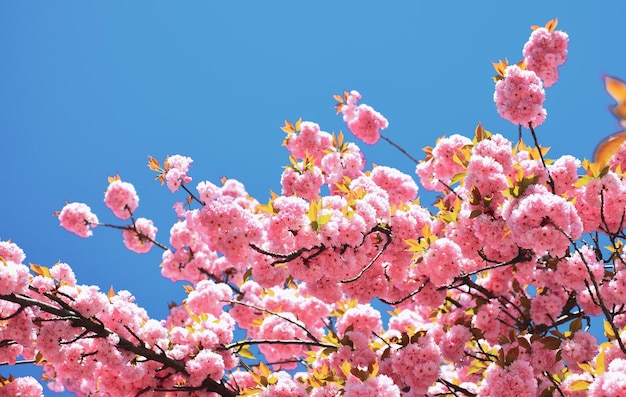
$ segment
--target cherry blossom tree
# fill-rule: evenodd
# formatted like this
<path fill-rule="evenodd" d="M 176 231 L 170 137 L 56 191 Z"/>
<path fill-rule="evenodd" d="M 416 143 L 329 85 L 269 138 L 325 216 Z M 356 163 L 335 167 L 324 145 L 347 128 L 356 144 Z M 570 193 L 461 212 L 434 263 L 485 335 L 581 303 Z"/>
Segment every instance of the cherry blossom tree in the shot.
<path fill-rule="evenodd" d="M 420 162 L 380 132 L 390 123 L 354 90 L 335 96 L 337 111 L 353 135 L 370 146 L 384 139 L 415 161 L 420 188 L 439 194 L 432 209 L 420 204 L 418 181 L 408 173 L 382 165 L 369 169 L 362 151 L 342 134 L 328 133 L 312 121 L 284 122 L 289 162 L 281 176 L 282 191 L 263 204 L 249 195 L 238 180 L 192 182 L 191 158 L 174 154 L 162 162 L 150 156 L 148 165 L 175 196 L 176 223 L 170 227 L 168 243 L 160 242 L 152 220 L 136 216 L 140 201 L 133 185 L 117 176 L 110 178 L 103 201 L 119 221 L 103 224 L 86 203 L 67 203 L 57 215 L 61 226 L 85 239 L 104 226 L 120 229 L 126 248 L 139 253 L 162 249 L 161 275 L 173 281 L 186 281 L 186 299 L 171 306 L 166 320 L 151 319 L 129 291 L 102 291 L 96 286 L 79 284 L 69 264 L 24 265 L 25 255 L 16 242 L 0 241 L 0 361 L 4 366 L 29 361 L 43 367 L 46 386 L 54 391 L 67 390 L 81 396 L 411 396 L 620 396 L 626 394 L 626 265 L 623 241 L 626 203 L 626 145 L 610 158 L 581 161 L 569 155 L 551 160 L 536 131 L 545 119 L 545 89 L 558 81 L 558 69 L 567 59 L 568 35 L 556 29 L 556 20 L 533 30 L 519 63 L 497 62 L 494 99 L 499 114 L 519 127 L 519 138 L 512 140 L 478 125 L 473 136 L 454 135 L 440 138 Z M 0 395 L 41 396 L 44 387 L 32 377 L 0 378 Z M 600 341 L 589 331 L 593 321 L 604 325 L 604 337 Z M 523 128 L 533 137 L 530 145 L 521 140 Z"/>

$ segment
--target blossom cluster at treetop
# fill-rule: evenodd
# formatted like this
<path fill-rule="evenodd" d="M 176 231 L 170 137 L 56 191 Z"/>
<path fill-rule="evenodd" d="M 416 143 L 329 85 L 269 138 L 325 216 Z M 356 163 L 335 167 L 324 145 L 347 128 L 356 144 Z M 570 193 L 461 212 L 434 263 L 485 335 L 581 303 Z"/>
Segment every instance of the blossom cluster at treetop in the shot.
<path fill-rule="evenodd" d="M 54 391 L 67 390 L 81 396 L 261 396 L 265 397 L 448 396 L 626 396 L 626 266 L 623 240 L 626 214 L 626 145 L 605 162 L 582 161 L 568 154 L 552 160 L 536 136 L 548 113 L 543 107 L 547 88 L 558 82 L 558 69 L 567 59 L 568 36 L 551 21 L 544 27 L 534 27 L 519 64 L 497 63 L 494 92 L 495 109 L 504 118 L 529 130 L 534 142 L 513 141 L 478 124 L 472 136 L 453 135 L 440 138 L 416 164 L 414 175 L 381 164 L 370 169 L 358 145 L 309 121 L 284 122 L 284 143 L 289 159 L 280 179 L 282 191 L 263 203 L 250 196 L 241 181 L 197 182 L 188 156 L 172 155 L 162 162 L 150 156 L 148 166 L 179 200 L 172 206 L 178 219 L 165 235 L 150 219 L 138 216 L 142 206 L 134 186 L 119 176 L 111 177 L 103 201 L 120 224 L 102 223 L 86 203 L 68 202 L 57 214 L 61 226 L 85 239 L 103 227 L 120 228 L 124 245 L 137 254 L 162 249 L 161 275 L 172 281 L 186 281 L 184 301 L 172 305 L 166 319 L 151 319 L 129 291 L 101 291 L 98 286 L 80 284 L 68 263 L 25 266 L 25 255 L 16 241 L 0 241 L 0 366 L 30 361 L 43 368 L 45 386 Z M 353 135 L 368 145 L 389 139 L 380 132 L 390 126 L 386 117 L 365 103 L 357 90 L 336 95 L 336 109 Z M 0 395 L 43 396 L 43 386 L 33 377 L 0 378 Z M 419 188 L 439 194 L 431 210 L 419 203 Z M 605 327 L 601 341 L 589 331 L 593 321 Z"/>

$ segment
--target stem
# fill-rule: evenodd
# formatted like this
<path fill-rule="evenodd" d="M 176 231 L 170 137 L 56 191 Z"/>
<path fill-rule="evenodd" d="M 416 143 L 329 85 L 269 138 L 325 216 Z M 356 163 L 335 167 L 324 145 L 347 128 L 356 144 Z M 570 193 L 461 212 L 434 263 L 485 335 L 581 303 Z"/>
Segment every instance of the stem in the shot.
<path fill-rule="evenodd" d="M 166 251 L 169 249 L 164 245 L 155 240 L 154 240 L 149 237 L 138 231 L 134 223 L 134 218 L 132 225 L 127 225 L 123 226 L 105 223 L 88 223 L 92 225 L 122 230 L 129 230 L 133 231 L 141 238 L 148 240 L 156 246 Z"/>
<path fill-rule="evenodd" d="M 245 347 L 245 346 L 250 345 L 272 344 L 285 345 L 304 345 L 321 347 L 328 348 L 337 348 L 337 346 L 331 344 L 320 342 L 300 340 L 298 339 L 290 340 L 268 339 L 264 339 L 262 340 L 246 340 L 240 341 L 225 345 L 223 345 L 222 350 L 227 350 Z"/>
<path fill-rule="evenodd" d="M 467 396 L 472 397 L 476 397 L 477 395 L 471 392 L 466 389 L 456 385 L 442 378 L 440 378 L 436 380 L 444 385 L 456 396 L 456 392 L 462 393 Z"/>
<path fill-rule="evenodd" d="M 419 164 L 419 160 L 418 160 L 411 155 L 403 148 L 399 145 L 397 144 L 381 133 L 380 135 L 382 139 L 386 141 L 406 156 L 417 165 Z M 461 197 L 447 184 L 441 180 L 437 179 L 439 183 L 440 183 L 445 187 L 451 192 L 461 199 Z"/>
<path fill-rule="evenodd" d="M 535 146 L 538 150 L 541 161 L 545 169 L 548 176 L 548 184 L 550 187 L 553 194 L 555 194 L 555 183 L 548 169 L 540 146 L 533 127 L 532 128 L 532 123 L 529 123 L 529 128 L 531 132 L 534 142 Z"/>
<path fill-rule="evenodd" d="M 396 301 L 388 301 L 381 298 L 379 298 L 380 301 L 386 304 L 391 305 L 397 305 L 409 299 L 423 290 L 430 281 L 428 277 L 423 283 L 422 285 L 405 297 L 402 298 Z"/>
<path fill-rule="evenodd" d="M 286 321 L 302 329 L 313 342 L 320 342 L 301 322 L 292 320 L 276 312 L 247 303 L 233 300 L 229 300 L 227 301 L 222 301 L 232 304 L 236 304 L 251 308 L 257 310 L 268 313 L 268 314 L 273 315 Z"/>
<path fill-rule="evenodd" d="M 205 202 L 204 202 L 198 198 L 188 189 L 184 183 L 182 181 L 180 186 L 190 195 L 190 197 L 201 205 L 204 206 L 206 205 Z"/>
<path fill-rule="evenodd" d="M 613 320 L 613 316 L 606 305 L 600 292 L 599 285 L 587 261 L 571 236 L 560 227 L 550 220 L 553 227 L 562 233 L 570 242 L 573 245 L 576 252 L 580 257 L 586 268 L 590 279 L 593 284 L 598 302 L 601 309 L 615 336 L 621 351 L 626 355 L 626 347 L 620 336 L 619 331 Z M 593 295 L 590 289 L 590 295 L 593 296 Z"/>
<path fill-rule="evenodd" d="M 386 240 L 385 244 L 381 247 L 377 253 L 363 269 L 355 276 L 351 278 L 345 280 L 341 280 L 340 283 L 348 283 L 353 282 L 359 279 L 375 262 L 383 253 L 392 241 L 391 236 L 391 232 L 387 229 L 380 226 L 377 226 L 372 229 L 372 233 L 376 231 L 381 232 L 386 236 Z"/>
<path fill-rule="evenodd" d="M 380 134 L 381 138 L 383 139 L 393 146 L 406 156 L 416 164 L 416 166 L 420 162 L 416 159 L 400 146 L 382 134 Z"/>

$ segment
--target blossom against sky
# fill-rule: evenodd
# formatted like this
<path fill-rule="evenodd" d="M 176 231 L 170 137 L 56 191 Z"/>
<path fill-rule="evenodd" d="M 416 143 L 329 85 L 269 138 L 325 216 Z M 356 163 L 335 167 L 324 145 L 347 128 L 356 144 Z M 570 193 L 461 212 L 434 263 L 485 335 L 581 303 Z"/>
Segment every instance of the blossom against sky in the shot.
<path fill-rule="evenodd" d="M 560 80 L 546 91 L 547 119 L 536 131 L 554 159 L 566 153 L 589 158 L 596 143 L 619 127 L 606 108 L 612 102 L 601 85 L 603 73 L 626 78 L 626 57 L 620 46 L 626 30 L 622 19 L 626 6 L 616 1 L 579 5 L 563 2 L 502 3 L 497 6 L 462 2 L 457 4 L 405 2 L 382 6 L 375 2 L 310 3 L 192 2 L 178 5 L 140 1 L 97 3 L 53 2 L 34 4 L 3 2 L 0 6 L 0 126 L 4 169 L 0 176 L 4 194 L 0 197 L 0 238 L 16 241 L 27 252 L 27 261 L 51 267 L 58 260 L 71 264 L 80 283 L 130 290 L 155 319 L 165 316 L 168 302 L 184 298 L 183 289 L 160 277 L 160 251 L 139 255 L 125 249 L 120 231 L 96 227 L 93 237 L 83 239 L 60 228 L 58 218 L 51 215 L 69 201 L 87 202 L 101 222 L 117 222 L 103 200 L 109 177 L 117 174 L 134 185 L 139 196 L 137 215 L 152 219 L 159 230 L 156 237 L 165 241 L 176 215 L 170 206 L 183 195 L 172 195 L 146 166 L 148 154 L 162 160 L 166 155 L 179 154 L 194 158 L 190 173 L 196 182 L 207 179 L 217 183 L 224 176 L 240 180 L 259 201 L 266 201 L 271 189 L 279 192 L 282 167 L 289 163 L 285 149 L 280 147 L 285 135 L 279 128 L 287 118 L 315 121 L 328 132 L 343 129 L 347 140 L 354 140 L 340 116 L 335 115 L 332 95 L 355 89 L 390 122 L 384 133 L 418 158 L 423 157 L 422 147 L 433 145 L 437 137 L 457 133 L 471 136 L 477 123 L 514 140 L 518 129 L 499 117 L 493 99 L 492 62 L 507 58 L 513 63 L 522 58 L 523 45 L 531 34 L 530 25 L 541 25 L 555 17 L 570 37 L 568 60 L 560 69 Z M 373 146 L 360 145 L 369 163 L 393 166 L 411 175 L 415 165 L 383 141 Z M 17 374 L 14 368 L 0 367 L 0 375 Z"/>

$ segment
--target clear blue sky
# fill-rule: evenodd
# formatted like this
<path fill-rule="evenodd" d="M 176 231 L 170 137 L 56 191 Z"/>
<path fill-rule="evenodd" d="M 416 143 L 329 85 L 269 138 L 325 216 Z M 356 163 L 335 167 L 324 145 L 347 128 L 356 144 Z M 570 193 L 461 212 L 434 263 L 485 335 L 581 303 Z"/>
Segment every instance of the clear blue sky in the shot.
<path fill-rule="evenodd" d="M 103 222 L 116 222 L 102 200 L 108 177 L 117 173 L 134 184 L 141 198 L 137 215 L 153 219 L 159 228 L 158 239 L 165 242 L 175 217 L 170 205 L 184 196 L 174 196 L 156 182 L 146 164 L 148 153 L 161 160 L 168 154 L 181 154 L 193 157 L 192 175 L 196 183 L 206 179 L 216 182 L 223 176 L 240 179 L 261 202 L 268 198 L 270 189 L 280 192 L 281 167 L 288 163 L 280 129 L 284 119 L 317 121 L 327 132 L 346 128 L 334 112 L 332 94 L 355 88 L 391 122 L 385 134 L 416 156 L 439 136 L 453 133 L 472 134 L 477 122 L 514 140 L 518 128 L 499 118 L 493 102 L 492 62 L 506 58 L 517 62 L 532 26 L 559 17 L 559 27 L 570 35 L 569 60 L 561 69 L 561 80 L 547 93 L 548 120 L 537 130 L 543 144 L 552 147 L 552 157 L 568 153 L 588 158 L 597 142 L 604 136 L 617 130 L 617 122 L 606 110 L 611 101 L 602 88 L 601 75 L 606 73 L 626 78 L 626 53 L 623 49 L 626 7 L 622 1 L 603 2 L 535 1 L 518 2 L 310 2 L 110 1 L 0 2 L 0 129 L 2 161 L 0 204 L 0 239 L 11 239 L 25 250 L 29 262 L 50 266 L 60 259 L 73 267 L 80 283 L 130 290 L 153 317 L 164 318 L 168 302 L 183 299 L 182 289 L 159 276 L 160 250 L 141 256 L 124 249 L 119 231 L 98 228 L 91 239 L 82 239 L 61 229 L 52 213 L 69 201 L 87 202 Z M 415 166 L 383 141 L 376 146 L 362 148 L 370 162 L 394 166 L 411 175 Z M 24 369 L 0 367 L 0 375 L 21 374 Z"/>

